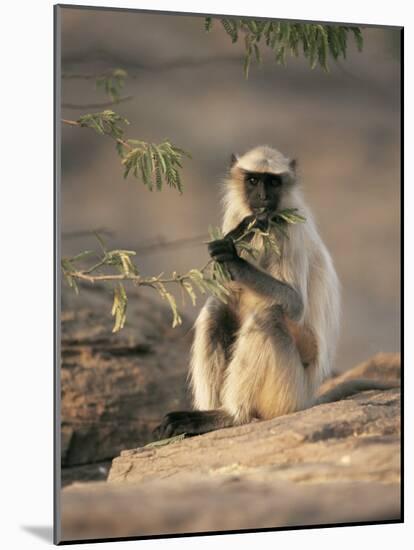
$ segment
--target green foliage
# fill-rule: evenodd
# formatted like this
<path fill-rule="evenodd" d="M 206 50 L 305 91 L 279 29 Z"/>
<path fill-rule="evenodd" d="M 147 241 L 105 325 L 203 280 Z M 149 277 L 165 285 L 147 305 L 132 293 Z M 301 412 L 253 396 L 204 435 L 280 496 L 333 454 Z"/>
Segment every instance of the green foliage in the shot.
<path fill-rule="evenodd" d="M 172 328 L 182 324 L 182 320 L 179 314 L 176 301 L 174 296 L 165 288 L 165 284 L 159 281 L 154 283 L 155 287 L 158 291 L 161 297 L 162 298 L 167 301 L 173 314 Z"/>
<path fill-rule="evenodd" d="M 285 228 L 286 224 L 292 224 L 303 223 L 307 220 L 298 213 L 298 209 L 294 208 L 290 209 L 286 209 L 279 212 L 269 220 L 269 226 L 267 231 L 261 231 L 253 228 L 254 231 L 259 233 L 264 247 L 265 254 L 273 252 L 279 255 L 280 253 L 280 249 L 278 239 L 281 235 L 286 238 L 289 238 Z"/>
<path fill-rule="evenodd" d="M 290 209 L 286 209 L 277 213 L 271 220 L 271 223 L 273 223 L 280 228 L 280 226 L 283 226 L 283 221 L 289 224 L 302 223 L 306 222 L 306 218 L 299 214 L 297 208 L 292 208 Z"/>
<path fill-rule="evenodd" d="M 98 134 L 111 136 L 115 139 L 120 139 L 123 135 L 124 131 L 120 124 L 129 124 L 129 121 L 111 110 L 103 110 L 105 111 L 92 114 L 87 114 L 80 117 L 76 122 L 82 127 L 87 127 L 95 130 Z"/>
<path fill-rule="evenodd" d="M 148 286 L 156 290 L 162 299 L 168 303 L 172 313 L 172 328 L 182 325 L 182 319 L 179 312 L 175 296 L 169 291 L 168 286 L 173 283 L 181 288 L 183 296 L 188 296 L 193 306 L 196 305 L 197 292 L 203 295 L 210 294 L 226 303 L 230 292 L 228 287 L 231 277 L 226 267 L 220 263 L 211 260 L 201 269 L 193 269 L 182 275 L 174 271 L 170 277 L 164 277 L 163 273 L 157 276 L 147 277 L 142 277 L 133 259 L 136 255 L 135 251 L 120 249 L 108 250 L 104 241 L 99 234 L 95 233 L 102 252 L 85 251 L 71 258 L 63 258 L 61 262 L 63 276 L 70 287 L 77 293 L 79 292 L 77 281 L 82 280 L 93 283 L 98 281 L 114 283 L 112 313 L 114 320 L 113 332 L 117 332 L 125 326 L 128 300 L 123 281 L 130 281 L 139 286 Z M 250 235 L 259 235 L 265 249 L 279 254 L 278 232 L 288 237 L 284 228 L 288 224 L 304 223 L 305 218 L 298 213 L 297 209 L 286 209 L 278 213 L 270 219 L 266 231 L 256 226 L 256 219 L 252 220 L 242 235 L 233 241 L 239 254 L 247 253 L 254 259 L 258 258 L 254 243 L 246 239 Z M 99 261 L 88 267 L 78 268 L 76 265 L 92 255 L 97 256 Z M 220 228 L 208 228 L 212 240 L 225 238 Z"/>
<path fill-rule="evenodd" d="M 253 57 L 259 64 L 262 58 L 260 47 L 264 45 L 273 51 L 276 63 L 285 64 L 287 53 L 299 57 L 300 49 L 312 68 L 319 64 L 324 70 L 328 71 L 328 58 L 330 54 L 336 61 L 340 56 L 345 59 L 349 32 L 353 34 L 358 50 L 361 51 L 363 46 L 363 39 L 361 31 L 358 27 L 301 23 L 293 23 L 239 18 L 220 18 L 221 24 L 233 43 L 237 42 L 242 34 L 245 48 L 244 72 L 247 79 Z M 205 19 L 205 28 L 208 33 L 212 26 L 212 17 Z"/>
<path fill-rule="evenodd" d="M 100 254 L 87 251 L 70 258 L 63 258 L 61 264 L 63 276 L 70 287 L 77 293 L 79 292 L 77 281 L 82 280 L 93 283 L 99 281 L 111 283 L 115 281 L 112 314 L 115 318 L 113 332 L 117 332 L 122 329 L 126 321 L 126 313 L 128 300 L 125 288 L 120 281 L 130 281 L 139 286 L 148 286 L 156 290 L 163 300 L 167 301 L 172 313 L 172 327 L 174 328 L 182 323 L 174 295 L 168 290 L 167 285 L 176 284 L 180 286 L 184 295 L 189 297 L 192 304 L 196 306 L 196 290 L 203 294 L 210 293 L 224 300 L 229 293 L 222 283 L 210 271 L 210 262 L 201 270 L 193 269 L 182 275 L 174 271 L 170 277 L 165 277 L 161 274 L 153 277 L 142 277 L 132 258 L 137 254 L 133 251 L 120 249 L 108 250 L 102 238 L 96 234 L 102 253 Z M 78 268 L 76 264 L 91 254 L 98 256 L 99 261 L 89 267 Z M 102 268 L 106 272 L 101 272 Z"/>
<path fill-rule="evenodd" d="M 98 255 L 91 251 L 85 251 L 71 258 L 63 258 L 61 264 L 63 274 L 69 286 L 79 293 L 79 288 L 76 281 L 79 274 L 82 274 L 84 278 L 88 279 L 89 274 L 104 266 L 115 267 L 117 271 L 121 276 L 126 278 L 139 276 L 138 270 L 131 257 L 137 254 L 133 251 L 118 249 L 108 251 L 102 238 L 98 235 L 96 235 L 103 253 L 98 262 L 89 268 L 82 271 L 78 271 L 75 264 L 91 254 Z M 117 332 L 123 328 L 126 320 L 127 296 L 125 289 L 122 283 L 118 283 L 114 288 L 114 293 L 112 310 L 112 314 L 115 318 L 114 325 L 112 332 Z"/>
<path fill-rule="evenodd" d="M 113 102 L 117 103 L 120 99 L 120 93 L 125 84 L 125 80 L 128 75 L 126 71 L 122 69 L 117 68 L 111 72 L 103 75 L 98 76 L 96 80 L 96 87 L 103 90 L 110 98 Z"/>
<path fill-rule="evenodd" d="M 138 275 L 138 271 L 130 256 L 136 256 L 136 251 L 120 250 L 114 250 L 106 253 L 103 259 L 104 265 L 113 266 L 117 266 L 118 270 L 123 274 L 127 276 L 134 275 Z"/>
<path fill-rule="evenodd" d="M 126 319 L 126 315 L 127 303 L 128 301 L 124 286 L 120 283 L 114 287 L 114 293 L 113 304 L 111 314 L 115 317 L 115 321 L 114 326 L 112 330 L 113 333 L 117 332 L 123 328 L 125 324 Z"/>
<path fill-rule="evenodd" d="M 190 154 L 182 149 L 172 144 L 169 140 L 165 140 L 159 144 L 132 139 L 124 139 L 124 130 L 121 124 L 129 124 L 128 120 L 111 110 L 107 110 L 96 113 L 83 115 L 76 121 L 63 121 L 69 124 L 92 129 L 100 135 L 106 135 L 116 140 L 116 149 L 121 159 L 124 170 L 124 179 L 131 173 L 136 179 L 141 179 L 149 190 L 157 189 L 161 190 L 164 183 L 176 189 L 181 193 L 183 188 L 180 173 L 183 157 L 191 158 Z"/>
<path fill-rule="evenodd" d="M 69 287 L 73 289 L 77 295 L 79 292 L 79 288 L 77 283 L 76 278 L 71 275 L 75 270 L 73 262 L 73 258 L 72 260 L 66 259 L 68 258 L 63 258 L 61 261 L 62 272 Z"/>
<path fill-rule="evenodd" d="M 205 31 L 208 32 L 210 31 L 212 24 L 212 17 L 206 17 L 204 22 L 205 26 Z"/>
<path fill-rule="evenodd" d="M 226 285 L 231 281 L 231 277 L 226 266 L 216 261 L 212 261 L 210 267 L 209 274 L 209 278 L 221 291 L 216 295 L 219 299 L 225 303 L 227 302 L 227 296 L 229 295 L 229 291 L 227 290 Z M 221 229 L 222 228 L 210 226 L 208 228 L 211 241 L 224 239 L 224 235 Z"/>
<path fill-rule="evenodd" d="M 234 244 L 239 255 L 251 256 L 249 257 L 256 261 L 258 257 L 258 250 L 255 246 L 255 241 L 251 239 L 246 241 L 246 237 L 258 235 L 260 237 L 265 253 L 271 253 L 280 254 L 280 248 L 278 239 L 281 235 L 288 239 L 288 235 L 285 229 L 286 224 L 304 223 L 306 219 L 298 213 L 298 209 L 293 208 L 280 211 L 268 220 L 268 226 L 266 230 L 261 229 L 260 226 L 256 226 L 256 219 L 253 219 L 247 227 L 245 232 L 239 237 L 233 240 Z M 231 279 L 229 272 L 221 263 L 213 261 L 212 265 L 210 278 L 226 290 L 225 286 Z M 220 228 L 209 228 L 211 240 L 223 239 L 224 236 Z M 226 302 L 226 294 L 221 299 Z"/>
<path fill-rule="evenodd" d="M 122 162 L 124 169 L 124 178 L 127 178 L 131 171 L 135 178 L 140 177 L 149 190 L 156 189 L 161 190 L 163 182 L 176 189 L 181 193 L 182 191 L 182 184 L 179 170 L 182 166 L 181 162 L 183 156 L 190 157 L 189 153 L 173 145 L 167 140 L 158 145 L 153 143 L 130 139 L 125 142 L 132 148 L 128 150 L 122 143 L 118 150 L 119 154 L 123 157 Z"/>
<path fill-rule="evenodd" d="M 101 248 L 98 262 L 88 267 L 80 268 L 77 264 L 95 252 L 86 251 L 70 258 L 63 258 L 61 263 L 63 276 L 68 284 L 75 292 L 79 292 L 78 281 L 114 283 L 112 313 L 114 320 L 113 333 L 125 327 L 128 299 L 123 281 L 130 281 L 139 286 L 148 286 L 156 290 L 168 304 L 172 313 L 172 327 L 182 324 L 175 296 L 168 290 L 168 285 L 175 284 L 181 288 L 183 299 L 186 295 L 195 306 L 198 292 L 203 295 L 209 293 L 226 302 L 230 293 L 227 286 L 231 278 L 226 266 L 211 260 L 201 269 L 193 269 L 182 275 L 173 272 L 170 277 L 157 276 L 142 277 L 133 260 L 136 252 L 122 249 L 108 250 L 100 235 L 96 235 Z M 245 49 L 244 71 L 247 78 L 252 58 L 259 64 L 262 60 L 261 48 L 264 44 L 274 52 L 276 62 L 285 63 L 287 53 L 299 56 L 299 47 L 312 68 L 319 64 L 328 71 L 327 59 L 330 54 L 335 60 L 346 55 L 347 40 L 349 32 L 353 33 L 358 49 L 362 49 L 363 43 L 360 28 L 354 27 L 286 23 L 246 19 L 222 18 L 220 23 L 235 44 L 243 34 Z M 114 139 L 124 170 L 124 179 L 131 175 L 142 180 L 149 190 L 161 190 L 164 183 L 182 192 L 180 172 L 183 157 L 191 157 L 188 153 L 166 140 L 159 144 L 132 139 L 124 139 L 124 125 L 129 123 L 127 119 L 110 110 L 81 116 L 77 121 L 62 120 L 69 125 L 91 128 L 100 135 L 106 135 Z M 306 220 L 294 208 L 280 212 L 270 220 L 266 230 L 261 229 L 256 220 L 252 221 L 243 235 L 234 241 L 238 253 L 257 259 L 258 251 L 254 245 L 256 239 L 245 239 L 252 234 L 260 236 L 264 250 L 280 254 L 278 240 L 279 234 L 288 236 L 284 228 L 288 224 L 302 223 Z M 96 86 L 104 90 L 114 102 L 120 101 L 120 93 L 128 73 L 117 68 L 114 72 L 97 77 Z M 210 229 L 211 240 L 224 238 L 220 229 Z M 205 20 L 205 30 L 209 32 L 214 20 L 208 16 Z"/>
<path fill-rule="evenodd" d="M 226 302 L 227 298 L 230 294 L 229 290 L 224 286 L 227 280 L 223 274 L 218 271 L 216 267 L 218 263 L 216 262 L 209 262 L 206 268 L 202 270 L 193 269 L 188 272 L 189 277 L 194 284 L 199 290 L 201 294 L 209 293 L 224 302 Z"/>

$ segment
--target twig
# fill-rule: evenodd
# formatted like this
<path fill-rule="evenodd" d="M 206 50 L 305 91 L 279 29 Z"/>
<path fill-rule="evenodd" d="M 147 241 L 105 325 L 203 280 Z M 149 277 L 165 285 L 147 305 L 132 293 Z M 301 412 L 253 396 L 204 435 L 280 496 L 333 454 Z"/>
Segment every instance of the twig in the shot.
<path fill-rule="evenodd" d="M 156 63 L 151 63 L 137 62 L 136 59 L 121 58 L 113 54 L 113 52 L 102 52 L 102 56 L 93 58 L 93 55 L 87 59 L 90 61 L 95 61 L 103 58 L 106 62 L 110 61 L 112 65 L 122 66 L 128 70 L 128 78 L 135 79 L 141 78 L 141 72 L 150 72 L 155 73 L 159 71 L 167 71 L 197 67 L 197 68 L 210 65 L 219 64 L 234 64 L 239 63 L 242 59 L 241 55 L 212 56 L 200 58 L 190 57 L 184 57 L 173 60 Z M 110 70 L 99 73 L 75 73 L 65 72 L 61 75 L 63 79 L 82 80 L 93 80 L 110 74 Z M 67 64 L 77 64 L 85 60 L 80 60 L 67 57 L 62 61 Z"/>
<path fill-rule="evenodd" d="M 165 284 L 180 283 L 186 280 L 191 280 L 191 277 L 188 272 L 182 275 L 175 274 L 171 277 L 164 278 L 160 275 L 157 277 L 150 277 L 144 278 L 139 275 L 131 274 L 109 274 L 91 275 L 92 272 L 106 264 L 104 260 L 86 270 L 76 271 L 65 271 L 65 275 L 76 279 L 88 281 L 88 282 L 92 283 L 104 281 L 131 281 L 140 286 L 149 286 L 154 288 L 157 283 Z M 209 260 L 199 271 L 202 273 L 209 267 L 213 260 Z"/>
<path fill-rule="evenodd" d="M 126 96 L 120 98 L 116 100 L 103 102 L 93 103 L 78 104 L 72 103 L 67 103 L 63 102 L 60 107 L 64 108 L 77 110 L 92 109 L 97 109 L 109 107 L 122 103 L 132 100 L 135 96 Z"/>
<path fill-rule="evenodd" d="M 95 233 L 97 233 L 101 235 L 112 236 L 114 235 L 114 232 L 104 227 L 100 227 L 94 230 L 82 230 L 74 231 L 62 232 L 61 236 L 65 239 L 70 239 L 83 237 L 92 235 Z"/>
<path fill-rule="evenodd" d="M 156 254 L 165 249 L 170 250 L 180 249 L 195 246 L 202 246 L 209 237 L 209 234 L 202 234 L 197 236 L 181 238 L 174 240 L 165 240 L 165 237 L 160 236 L 156 239 L 148 239 L 146 244 L 136 247 L 132 247 L 139 256 L 144 256 L 154 254 Z M 67 232 L 62 232 L 62 239 L 73 239 L 87 237 L 91 237 L 95 233 L 108 236 L 114 236 L 114 232 L 103 227 L 95 230 L 83 230 Z"/>
<path fill-rule="evenodd" d="M 61 122 L 68 125 L 75 126 L 81 126 L 79 122 L 72 120 L 65 119 L 61 119 Z"/>
<path fill-rule="evenodd" d="M 204 244 L 203 241 L 208 238 L 208 234 L 203 234 L 197 236 L 184 238 L 168 241 L 164 241 L 160 239 L 157 241 L 153 241 L 149 243 L 136 248 L 134 249 L 140 256 L 155 253 L 162 249 L 171 249 L 184 248 L 188 246 L 195 246 Z"/>
<path fill-rule="evenodd" d="M 100 77 L 105 76 L 109 73 L 107 72 L 103 73 L 88 73 L 62 73 L 62 79 L 66 79 L 68 80 L 72 79 L 91 80 L 95 80 Z"/>
<path fill-rule="evenodd" d="M 103 134 L 115 140 L 118 143 L 123 145 L 126 149 L 131 150 L 133 149 L 131 145 L 126 141 L 120 138 L 118 138 L 109 133 L 106 132 Z M 66 119 L 61 119 L 61 122 L 67 125 L 80 127 L 83 128 L 88 128 L 88 126 L 84 126 L 78 121 Z"/>
<path fill-rule="evenodd" d="M 85 280 L 92 283 L 99 281 L 119 281 L 128 280 L 132 281 L 136 284 L 143 286 L 153 286 L 159 283 L 163 284 L 176 283 L 191 279 L 190 271 L 182 276 L 174 272 L 172 277 L 164 278 L 160 275 L 156 277 L 143 278 L 138 274 L 131 273 L 113 274 L 106 274 L 90 275 L 95 271 L 101 267 L 108 264 L 108 257 L 105 248 L 103 251 L 105 255 L 99 262 L 84 270 L 65 270 L 65 275 L 77 279 Z M 277 226 L 276 218 L 280 219 L 279 224 L 284 222 L 284 216 L 290 215 L 294 220 L 289 223 L 297 223 L 297 221 L 304 221 L 304 218 L 296 213 L 297 209 L 286 209 L 280 213 L 272 220 Z M 248 236 L 255 231 L 253 219 L 244 231 L 240 236 L 232 238 L 235 245 L 243 241 Z M 202 273 L 215 261 L 211 259 L 199 271 Z M 233 232 L 231 231 L 226 235 L 228 236 Z M 262 232 L 265 237 L 267 233 Z M 69 257 L 67 260 L 71 260 Z"/>
<path fill-rule="evenodd" d="M 185 157 L 192 158 L 189 153 L 173 144 L 167 138 L 158 144 L 125 137 L 123 125 L 130 123 L 127 119 L 111 110 L 105 110 L 101 112 L 84 114 L 75 120 L 65 118 L 61 119 L 62 124 L 83 128 L 87 127 L 99 134 L 109 136 L 116 144 L 116 151 L 121 160 L 124 180 L 130 175 L 137 179 L 141 179 L 145 186 L 151 191 L 155 188 L 160 191 L 165 184 L 182 193 L 183 187 L 181 177 L 182 161 Z"/>

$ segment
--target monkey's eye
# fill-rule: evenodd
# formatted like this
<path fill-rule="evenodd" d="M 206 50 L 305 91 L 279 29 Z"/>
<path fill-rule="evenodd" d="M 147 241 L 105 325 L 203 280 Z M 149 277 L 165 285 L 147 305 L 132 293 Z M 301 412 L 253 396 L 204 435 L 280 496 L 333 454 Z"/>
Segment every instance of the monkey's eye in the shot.
<path fill-rule="evenodd" d="M 281 178 L 279 177 L 272 177 L 270 181 L 270 182 L 273 187 L 277 187 L 281 186 L 282 182 Z"/>
<path fill-rule="evenodd" d="M 254 186 L 257 185 L 258 181 L 259 180 L 255 177 L 253 176 L 249 176 L 251 177 L 248 177 L 248 182 L 252 185 Z"/>

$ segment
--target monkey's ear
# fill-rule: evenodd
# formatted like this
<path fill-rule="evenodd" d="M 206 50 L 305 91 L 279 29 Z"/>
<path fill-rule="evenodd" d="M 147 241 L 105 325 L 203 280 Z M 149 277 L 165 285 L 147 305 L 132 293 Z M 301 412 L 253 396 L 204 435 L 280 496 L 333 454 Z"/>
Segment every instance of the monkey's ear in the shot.
<path fill-rule="evenodd" d="M 238 160 L 238 156 L 233 153 L 232 152 L 230 159 L 230 168 L 234 166 L 234 165 Z"/>
<path fill-rule="evenodd" d="M 295 174 L 297 169 L 298 163 L 296 159 L 292 159 L 289 163 L 289 167 L 291 171 Z"/>

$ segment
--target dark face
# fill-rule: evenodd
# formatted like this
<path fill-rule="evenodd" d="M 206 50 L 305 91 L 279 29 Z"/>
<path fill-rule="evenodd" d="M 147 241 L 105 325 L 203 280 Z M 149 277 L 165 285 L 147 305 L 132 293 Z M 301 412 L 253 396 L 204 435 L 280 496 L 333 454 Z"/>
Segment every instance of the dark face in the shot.
<path fill-rule="evenodd" d="M 255 172 L 248 172 L 246 171 L 244 175 L 244 182 L 246 199 L 253 213 L 264 212 L 273 212 L 277 210 L 281 199 L 283 184 L 283 176 L 269 173 Z"/>

